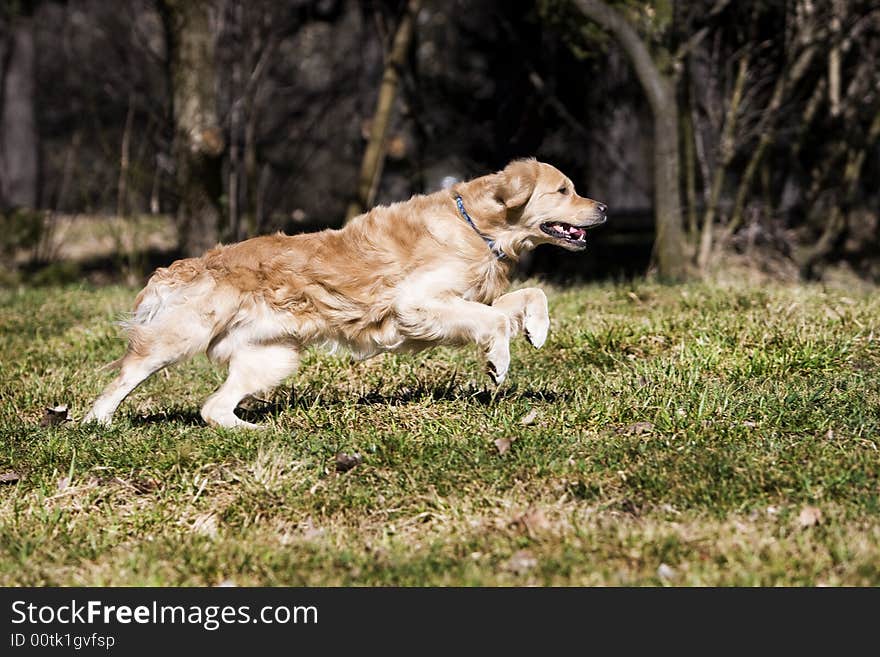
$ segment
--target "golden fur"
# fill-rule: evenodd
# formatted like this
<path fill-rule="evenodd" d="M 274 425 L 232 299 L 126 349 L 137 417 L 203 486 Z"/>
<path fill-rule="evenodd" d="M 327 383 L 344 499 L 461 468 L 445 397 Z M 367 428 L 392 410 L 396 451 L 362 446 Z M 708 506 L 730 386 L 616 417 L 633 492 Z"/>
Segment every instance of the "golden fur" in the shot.
<path fill-rule="evenodd" d="M 604 205 L 575 195 L 571 181 L 552 166 L 532 160 L 519 160 L 497 173 L 460 183 L 446 190 L 370 210 L 343 228 L 293 236 L 275 234 L 212 249 L 201 257 L 180 260 L 155 272 L 137 298 L 127 326 L 129 341 L 127 352 L 117 363 L 121 371 L 96 401 L 85 420 L 109 423 L 118 405 L 142 381 L 161 368 L 203 351 L 215 362 L 228 364 L 228 379 L 202 406 L 201 416 L 212 425 L 255 427 L 233 415 L 237 404 L 247 396 L 274 387 L 295 370 L 302 350 L 314 344 L 345 348 L 361 359 L 387 351 L 422 349 L 437 344 L 478 343 L 486 358 L 490 375 L 500 384 L 509 366 L 509 339 L 522 331 L 535 347 L 543 345 L 550 324 L 544 292 L 533 287 L 504 295 L 511 269 L 521 253 L 547 241 L 574 250 L 583 249 L 583 232 L 566 226 L 578 240 L 549 234 L 541 225 L 567 223 L 583 229 L 604 222 Z M 500 259 L 460 214 L 455 198 L 460 196 L 471 219 L 506 257 Z"/>

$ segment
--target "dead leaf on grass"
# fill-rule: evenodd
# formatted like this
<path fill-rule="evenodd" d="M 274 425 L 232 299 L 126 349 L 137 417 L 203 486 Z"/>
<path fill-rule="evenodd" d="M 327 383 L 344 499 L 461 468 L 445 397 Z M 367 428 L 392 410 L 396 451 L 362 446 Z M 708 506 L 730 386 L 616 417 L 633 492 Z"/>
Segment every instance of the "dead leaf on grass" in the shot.
<path fill-rule="evenodd" d="M 505 454 L 510 448 L 516 437 L 507 437 L 503 438 L 495 439 L 494 444 L 498 451 L 499 455 Z"/>
<path fill-rule="evenodd" d="M 528 426 L 534 423 L 538 415 L 537 409 L 533 409 L 520 419 L 520 424 L 524 426 Z"/>
<path fill-rule="evenodd" d="M 542 509 L 530 509 L 525 512 L 515 517 L 511 524 L 515 527 L 522 528 L 530 538 L 534 538 L 538 535 L 545 532 L 550 528 L 550 523 Z"/>
<path fill-rule="evenodd" d="M 646 433 L 650 433 L 654 428 L 653 422 L 641 421 L 629 425 L 620 431 L 619 433 L 630 435 L 640 435 Z"/>
<path fill-rule="evenodd" d="M 335 457 L 335 465 L 336 471 L 342 473 L 347 472 L 363 462 L 361 455 L 357 452 L 351 455 L 342 452 L 338 452 Z"/>
<path fill-rule="evenodd" d="M 64 404 L 54 407 L 48 407 L 44 409 L 44 414 L 40 421 L 40 426 L 45 427 L 57 426 L 70 420 L 68 405 Z"/>
<path fill-rule="evenodd" d="M 619 503 L 620 510 L 635 517 L 639 517 L 641 514 L 641 509 L 640 505 L 633 500 L 629 498 L 625 498 Z"/>
<path fill-rule="evenodd" d="M 654 424 L 650 422 L 634 422 L 617 430 L 617 435 L 630 436 L 639 436 L 645 433 L 651 433 L 654 429 Z"/>
<path fill-rule="evenodd" d="M 139 479 L 125 480 L 119 477 L 114 477 L 113 481 L 131 490 L 136 494 L 145 494 L 150 493 L 159 488 L 159 483 L 154 479 Z"/>
<path fill-rule="evenodd" d="M 798 523 L 801 528 L 806 528 L 821 524 L 823 519 L 821 510 L 819 508 L 812 506 L 804 506 L 798 517 Z"/>
<path fill-rule="evenodd" d="M 21 478 L 20 474 L 14 471 L 11 471 L 0 474 L 0 484 L 13 484 L 18 482 Z"/>

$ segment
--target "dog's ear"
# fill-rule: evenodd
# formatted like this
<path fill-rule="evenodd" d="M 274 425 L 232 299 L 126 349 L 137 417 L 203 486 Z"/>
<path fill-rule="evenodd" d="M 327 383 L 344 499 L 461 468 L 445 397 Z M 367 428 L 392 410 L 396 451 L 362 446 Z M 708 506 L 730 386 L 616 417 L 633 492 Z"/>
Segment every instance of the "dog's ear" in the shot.
<path fill-rule="evenodd" d="M 526 204 L 534 192 L 538 175 L 538 164 L 534 159 L 528 160 L 517 160 L 511 163 L 504 169 L 498 173 L 498 184 L 496 190 L 496 200 L 505 206 L 508 210 L 520 207 Z"/>

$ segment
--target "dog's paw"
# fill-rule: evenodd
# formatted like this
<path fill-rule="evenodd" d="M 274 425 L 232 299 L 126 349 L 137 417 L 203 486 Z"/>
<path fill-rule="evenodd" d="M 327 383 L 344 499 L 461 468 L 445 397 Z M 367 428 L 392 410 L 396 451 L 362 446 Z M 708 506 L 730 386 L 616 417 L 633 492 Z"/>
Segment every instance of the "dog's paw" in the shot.
<path fill-rule="evenodd" d="M 232 412 L 215 413 L 207 412 L 203 409 L 202 416 L 206 423 L 214 428 L 229 429 L 243 429 L 261 431 L 266 430 L 267 426 L 250 423 L 239 418 Z"/>
<path fill-rule="evenodd" d="M 109 427 L 113 416 L 104 414 L 98 414 L 92 409 L 84 416 L 80 423 L 81 425 L 96 424 L 103 427 Z"/>
<path fill-rule="evenodd" d="M 494 363 L 490 362 L 487 365 L 487 373 L 490 377 L 495 385 L 499 385 L 503 382 L 506 377 L 506 373 L 499 373 Z"/>
<path fill-rule="evenodd" d="M 510 361 L 509 351 L 500 349 L 497 353 L 490 355 L 487 361 L 487 373 L 492 379 L 495 385 L 500 385 L 504 380 L 508 372 Z"/>
<path fill-rule="evenodd" d="M 549 318 L 537 316 L 530 316 L 525 319 L 523 331 L 526 339 L 532 346 L 539 349 L 545 344 L 549 330 L 550 325 Z"/>

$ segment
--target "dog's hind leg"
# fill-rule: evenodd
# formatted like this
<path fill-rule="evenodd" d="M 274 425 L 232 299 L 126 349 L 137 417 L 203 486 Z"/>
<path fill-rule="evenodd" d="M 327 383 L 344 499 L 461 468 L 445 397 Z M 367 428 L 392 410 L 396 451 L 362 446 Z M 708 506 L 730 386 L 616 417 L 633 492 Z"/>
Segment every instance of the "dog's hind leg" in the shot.
<path fill-rule="evenodd" d="M 120 373 L 104 390 L 82 422 L 96 421 L 105 425 L 109 424 L 118 406 L 140 383 L 159 370 L 205 350 L 213 334 L 213 325 L 200 313 L 187 308 L 180 303 L 162 306 L 151 299 L 141 306 L 148 306 L 129 323 L 129 344 L 125 354 L 118 362 Z M 155 312 L 148 312 L 151 305 Z"/>
<path fill-rule="evenodd" d="M 515 335 L 521 331 L 530 344 L 537 348 L 542 347 L 546 340 L 550 326 L 547 300 L 543 291 L 537 288 L 525 288 L 500 296 L 492 305 L 506 314 L 511 322 L 511 334 Z"/>
<path fill-rule="evenodd" d="M 104 425 L 109 425 L 113 415 L 121 402 L 141 383 L 155 372 L 189 355 L 188 350 L 178 347 L 172 342 L 160 339 L 155 341 L 132 341 L 126 353 L 119 362 L 120 373 L 103 391 L 84 418 L 83 422 L 97 422 Z"/>
<path fill-rule="evenodd" d="M 262 427 L 239 419 L 233 412 L 240 401 L 246 397 L 275 387 L 295 370 L 299 362 L 299 352 L 296 345 L 288 343 L 274 343 L 270 344 L 246 344 L 238 346 L 230 355 L 227 379 L 216 392 L 207 399 L 201 410 L 202 417 L 210 425 L 231 428 L 237 427 L 257 429 Z"/>

